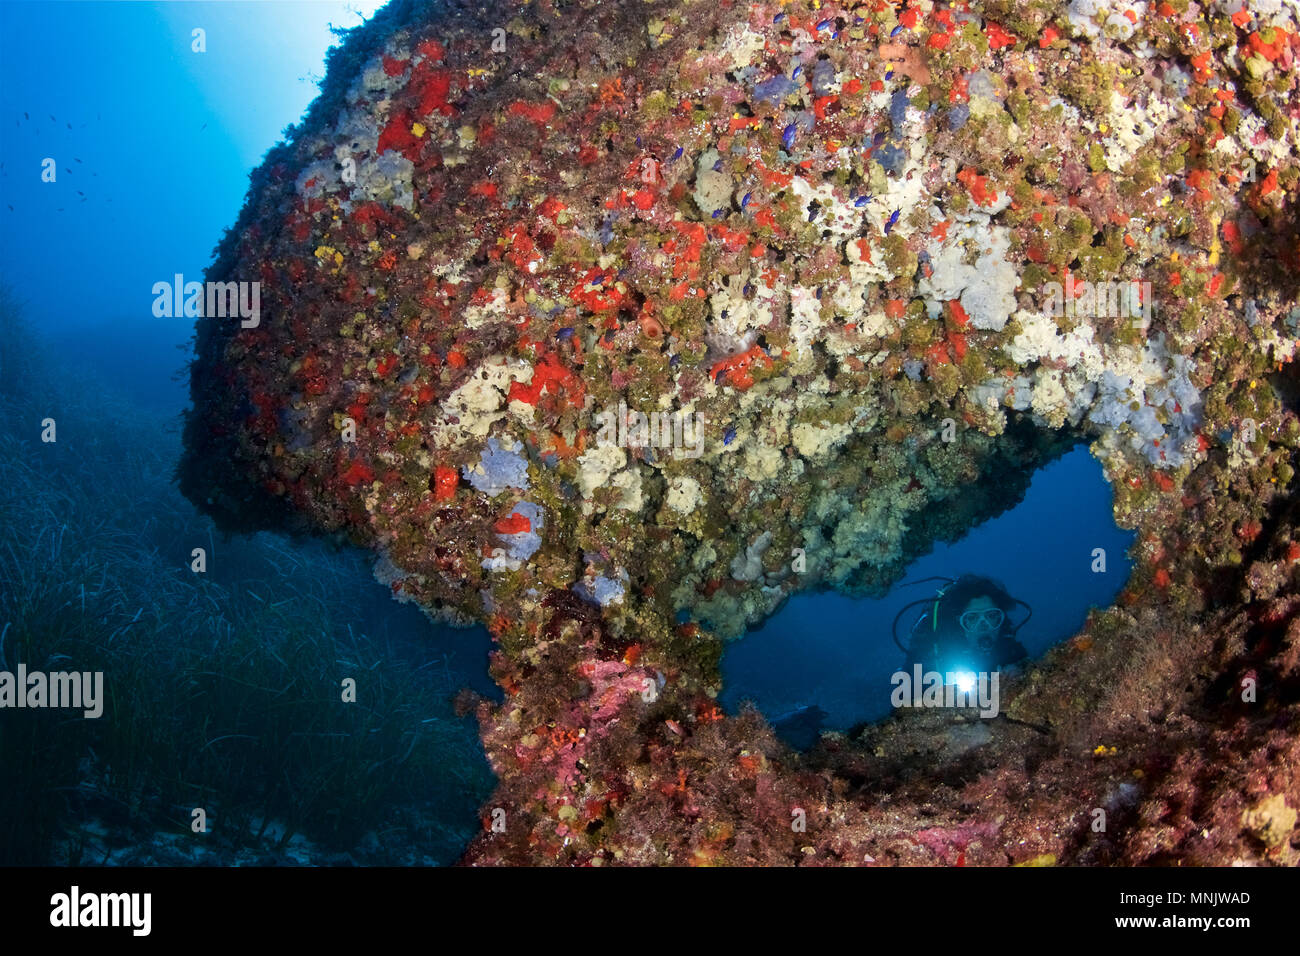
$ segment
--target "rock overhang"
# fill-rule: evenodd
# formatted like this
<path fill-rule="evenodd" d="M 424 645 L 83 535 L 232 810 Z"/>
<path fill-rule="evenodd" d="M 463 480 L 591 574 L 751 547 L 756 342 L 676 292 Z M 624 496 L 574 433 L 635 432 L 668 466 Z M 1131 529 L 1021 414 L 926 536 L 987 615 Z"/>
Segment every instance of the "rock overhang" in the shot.
<path fill-rule="evenodd" d="M 500 34 L 468 6 L 432 13 L 401 5 L 351 39 L 333 60 L 325 96 L 255 176 L 249 204 L 208 277 L 262 281 L 263 320 L 255 330 L 202 321 L 182 480 L 188 494 L 238 527 L 273 522 L 348 535 L 383 554 L 393 590 L 435 611 L 485 619 L 501 642 L 493 667 L 510 696 L 483 714 L 486 739 L 510 799 L 528 806 L 530 830 L 556 858 L 615 850 L 573 828 L 574 806 L 598 822 L 649 811 L 635 781 L 699 770 L 704 736 L 718 747 L 757 731 L 715 709 L 717 635 L 741 633 L 801 586 L 883 589 L 916 549 L 1014 501 L 1032 468 L 1085 434 L 1106 463 L 1120 519 L 1142 531 L 1130 604 L 1161 622 L 1204 611 L 1215 574 L 1244 566 L 1282 508 L 1296 429 L 1263 376 L 1294 353 L 1294 214 L 1296 118 L 1286 110 L 1296 26 L 1285 11 L 1241 17 L 1137 8 L 1125 37 L 1108 9 L 851 5 L 663 4 L 503 6 Z M 661 434 L 598 442 L 594 417 L 608 409 L 695 416 L 705 430 L 697 456 Z M 1050 307 L 1050 285 L 1155 289 L 1152 317 Z M 524 798 L 524 782 L 550 774 L 560 791 Z M 762 769 L 791 787 L 790 757 Z M 1047 669 L 1046 686 L 1070 685 L 1060 660 Z M 675 623 L 682 609 L 711 627 Z M 1051 700 L 1031 681 L 1025 701 Z"/>

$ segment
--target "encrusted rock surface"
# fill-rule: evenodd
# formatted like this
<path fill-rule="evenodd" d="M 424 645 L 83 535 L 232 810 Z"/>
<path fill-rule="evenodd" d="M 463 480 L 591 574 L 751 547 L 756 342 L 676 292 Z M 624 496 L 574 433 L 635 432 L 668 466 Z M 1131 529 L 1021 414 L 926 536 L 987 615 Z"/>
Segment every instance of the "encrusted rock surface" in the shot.
<path fill-rule="evenodd" d="M 342 533 L 377 552 L 393 593 L 445 618 L 486 621 L 500 645 L 491 665 L 506 702 L 477 704 L 487 752 L 501 780 L 469 862 L 686 863 L 1295 862 L 1300 656 L 1292 460 L 1300 435 L 1291 362 L 1300 332 L 1296 57 L 1300 52 L 1295 4 L 1190 3 L 633 3 L 392 4 L 332 54 L 323 93 L 287 143 L 269 154 L 207 278 L 262 282 L 260 324 L 201 319 L 181 486 L 226 526 Z M 1119 522 L 1139 530 L 1136 571 L 1118 604 L 1003 689 L 1005 715 L 975 732 L 953 713 L 907 715 L 798 755 L 778 744 L 756 713 L 726 718 L 716 705 L 720 647 L 804 587 L 881 592 L 918 553 L 1017 501 L 1035 467 L 1082 439 L 1105 464 Z"/>

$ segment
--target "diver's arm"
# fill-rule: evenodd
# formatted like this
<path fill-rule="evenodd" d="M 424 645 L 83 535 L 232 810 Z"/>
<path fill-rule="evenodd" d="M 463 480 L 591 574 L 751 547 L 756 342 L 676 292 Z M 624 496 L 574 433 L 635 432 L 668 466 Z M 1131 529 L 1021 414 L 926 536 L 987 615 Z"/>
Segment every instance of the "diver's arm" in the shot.
<path fill-rule="evenodd" d="M 1022 660 L 1028 656 L 1026 648 L 1014 637 L 1007 636 L 1000 639 L 997 648 L 996 659 L 998 666 L 1013 664 Z"/>
<path fill-rule="evenodd" d="M 935 631 L 928 628 L 917 635 L 911 646 L 908 664 L 909 668 L 915 663 L 920 662 L 926 670 L 945 672 L 964 664 L 969 659 L 968 644 L 961 632 L 942 627 Z"/>

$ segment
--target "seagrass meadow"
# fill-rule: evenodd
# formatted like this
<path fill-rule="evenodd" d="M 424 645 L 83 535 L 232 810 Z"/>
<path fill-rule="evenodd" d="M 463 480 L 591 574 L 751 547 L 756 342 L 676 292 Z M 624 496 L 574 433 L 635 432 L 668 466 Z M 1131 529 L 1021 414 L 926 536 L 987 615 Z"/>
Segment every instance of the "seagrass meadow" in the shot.
<path fill-rule="evenodd" d="M 0 305 L 0 671 L 101 673 L 104 691 L 96 718 L 54 709 L 18 709 L 7 699 L 0 724 L 0 865 L 448 864 L 457 859 L 475 826 L 476 807 L 491 790 L 491 774 L 469 725 L 451 705 L 464 680 L 435 648 L 411 644 L 410 625 L 378 613 L 369 562 L 332 544 L 289 541 L 271 534 L 225 539 L 178 492 L 173 478 L 181 431 L 176 417 L 147 413 L 97 378 L 94 367 L 46 350 L 11 292 Z M 341 706 L 338 681 L 346 675 L 363 677 L 357 705 Z M 48 419 L 57 424 L 57 441 L 43 442 L 33 424 Z M 205 552 L 207 571 L 192 571 L 194 547 Z M 204 829 L 196 832 L 194 810 L 203 810 Z"/>

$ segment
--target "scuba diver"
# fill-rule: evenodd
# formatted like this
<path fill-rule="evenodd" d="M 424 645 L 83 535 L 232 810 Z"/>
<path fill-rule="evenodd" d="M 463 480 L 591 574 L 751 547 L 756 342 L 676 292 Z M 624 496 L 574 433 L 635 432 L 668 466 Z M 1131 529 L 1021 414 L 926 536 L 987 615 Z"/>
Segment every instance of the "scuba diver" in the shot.
<path fill-rule="evenodd" d="M 935 596 L 908 603 L 895 618 L 892 631 L 895 642 L 907 655 L 906 670 L 918 663 L 926 670 L 945 672 L 992 672 L 1027 657 L 1027 651 L 1015 636 L 1032 615 L 1032 609 L 1026 602 L 1013 598 L 1000 583 L 988 577 L 966 574 L 956 579 L 930 578 L 945 582 Z M 910 611 L 923 605 L 925 610 L 912 627 L 908 647 L 900 643 L 897 631 L 899 620 Z M 1012 625 L 1011 616 L 1017 605 L 1029 612 L 1018 624 Z"/>

